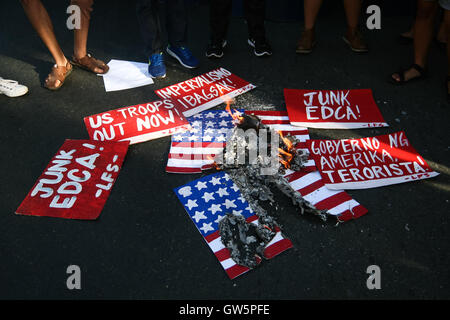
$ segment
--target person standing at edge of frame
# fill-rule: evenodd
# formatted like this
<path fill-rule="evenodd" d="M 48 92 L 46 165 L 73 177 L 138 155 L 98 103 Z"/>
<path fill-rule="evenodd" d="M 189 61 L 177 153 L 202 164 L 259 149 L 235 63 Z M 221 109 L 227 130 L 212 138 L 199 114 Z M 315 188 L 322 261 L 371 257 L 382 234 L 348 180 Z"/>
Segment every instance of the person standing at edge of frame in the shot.
<path fill-rule="evenodd" d="M 198 59 L 194 57 L 190 50 L 186 47 L 187 31 L 187 10 L 185 0 L 137 0 L 136 10 L 142 36 L 146 46 L 146 54 L 149 60 L 148 70 L 151 78 L 163 79 L 166 75 L 166 68 L 164 60 L 164 47 L 161 34 L 162 33 L 161 20 L 161 7 L 165 2 L 166 8 L 165 12 L 166 16 L 168 38 L 168 44 L 165 50 L 168 54 L 177 60 L 184 68 L 197 68 L 199 64 Z"/>
<path fill-rule="evenodd" d="M 447 101 L 450 103 L 450 19 L 450 0 L 417 0 L 417 12 L 414 27 L 413 41 L 414 47 L 414 58 L 413 63 L 409 68 L 400 70 L 390 75 L 389 81 L 396 85 L 404 85 L 415 81 L 422 80 L 427 78 L 427 65 L 430 46 L 433 39 L 434 21 L 439 6 L 443 9 L 444 13 L 443 28 L 443 33 L 446 37 L 447 73 L 445 80 L 445 84 Z"/>
<path fill-rule="evenodd" d="M 70 3 L 79 7 L 81 12 L 81 27 L 74 30 L 74 53 L 71 62 L 68 61 L 57 41 L 54 32 L 53 26 L 47 11 L 40 0 L 20 0 L 26 14 L 32 25 L 50 52 L 55 62 L 54 66 L 45 81 L 44 87 L 50 90 L 57 90 L 61 88 L 67 78 L 71 73 L 74 65 L 91 72 L 99 74 L 104 74 L 109 71 L 109 67 L 102 61 L 96 59 L 87 53 L 87 44 L 90 16 L 92 9 L 93 0 L 72 0 Z"/>
<path fill-rule="evenodd" d="M 347 30 L 343 38 L 344 42 L 347 43 L 351 50 L 358 53 L 363 53 L 368 52 L 368 48 L 363 39 L 359 27 L 359 19 L 361 11 L 362 0 L 343 0 L 347 23 Z M 304 30 L 299 41 L 296 49 L 296 53 L 306 54 L 311 53 L 316 42 L 314 29 L 318 13 L 322 4 L 323 0 L 304 0 L 304 22 L 305 20 Z"/>
<path fill-rule="evenodd" d="M 211 58 L 221 58 L 224 54 L 224 49 L 227 44 L 226 36 L 231 16 L 232 6 L 232 0 L 210 0 L 210 22 L 211 38 L 210 43 L 206 51 L 206 57 Z M 247 42 L 253 49 L 254 54 L 259 57 L 268 56 L 272 55 L 272 51 L 271 46 L 267 43 L 265 33 L 265 28 L 264 24 L 265 20 L 265 0 L 243 0 L 244 5 L 245 17 L 247 22 L 249 38 Z"/>

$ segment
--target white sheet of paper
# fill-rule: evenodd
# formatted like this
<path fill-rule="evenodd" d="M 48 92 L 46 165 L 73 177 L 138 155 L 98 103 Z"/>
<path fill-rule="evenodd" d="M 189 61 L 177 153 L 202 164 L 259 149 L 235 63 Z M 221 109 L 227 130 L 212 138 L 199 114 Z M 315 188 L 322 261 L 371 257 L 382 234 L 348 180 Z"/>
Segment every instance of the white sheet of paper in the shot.
<path fill-rule="evenodd" d="M 108 64 L 110 68 L 109 72 L 103 76 L 104 84 L 106 92 L 122 90 L 148 85 L 154 83 L 151 77 L 148 73 L 148 64 L 130 61 L 112 59 Z"/>

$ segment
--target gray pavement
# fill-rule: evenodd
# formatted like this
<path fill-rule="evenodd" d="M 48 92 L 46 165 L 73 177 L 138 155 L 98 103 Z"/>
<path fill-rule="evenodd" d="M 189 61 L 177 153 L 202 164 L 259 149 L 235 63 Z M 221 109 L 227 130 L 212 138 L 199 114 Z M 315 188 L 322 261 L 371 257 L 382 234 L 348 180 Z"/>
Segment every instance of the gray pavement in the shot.
<path fill-rule="evenodd" d="M 412 47 L 397 44 L 395 37 L 409 26 L 411 17 L 383 15 L 381 31 L 363 31 L 372 50 L 366 55 L 356 55 L 349 50 L 341 39 L 345 26 L 342 6 L 321 16 L 317 28 L 318 44 L 310 56 L 295 55 L 295 45 L 300 33 L 301 22 L 267 23 L 268 37 L 274 49 L 273 57 L 260 59 L 253 56 L 246 42 L 246 27 L 243 19 L 233 18 L 229 34 L 229 48 L 221 61 L 209 61 L 203 58 L 208 35 L 206 6 L 202 5 L 191 12 L 190 42 L 193 52 L 202 59 L 201 68 L 190 72 L 170 61 L 167 78 L 150 86 L 106 94 L 101 77 L 77 69 L 60 91 L 52 93 L 41 86 L 52 65 L 51 58 L 28 22 L 18 1 L 1 1 L 0 6 L 0 77 L 16 79 L 30 88 L 29 94 L 15 100 L 0 95 L 0 204 L 0 298 L 69 299 L 395 299 L 450 298 L 449 259 L 450 144 L 449 131 L 450 110 L 445 96 L 446 55 L 435 46 L 430 50 L 429 79 L 404 86 L 394 86 L 385 81 L 390 73 L 411 63 Z M 415 148 L 440 175 L 433 179 L 373 189 L 349 191 L 351 195 L 370 211 L 365 217 L 337 226 L 300 215 L 284 198 L 280 198 L 280 221 L 295 247 L 231 282 L 190 220 L 172 189 L 201 176 L 168 174 L 164 172 L 170 141 L 169 137 L 131 146 L 119 177 L 98 221 L 78 221 L 41 217 L 16 216 L 14 212 L 65 139 L 88 139 L 83 117 L 115 108 L 156 100 L 155 90 L 193 77 L 222 65 L 237 75 L 255 84 L 258 88 L 236 99 L 236 106 L 246 108 L 271 107 L 284 110 L 283 88 L 327 89 L 372 88 L 377 103 L 390 127 L 386 129 L 342 130 L 310 130 L 312 138 L 344 138 L 369 136 L 404 130 Z M 88 49 L 97 57 L 108 61 L 113 58 L 146 62 L 132 1 L 98 1 L 92 19 Z M 65 1 L 46 1 L 59 40 L 67 56 L 71 55 L 72 35 L 65 27 Z M 80 265 L 82 272 L 82 290 L 69 291 L 66 287 L 66 267 L 71 264 Z M 379 264 L 382 272 L 382 290 L 367 290 L 366 267 Z"/>

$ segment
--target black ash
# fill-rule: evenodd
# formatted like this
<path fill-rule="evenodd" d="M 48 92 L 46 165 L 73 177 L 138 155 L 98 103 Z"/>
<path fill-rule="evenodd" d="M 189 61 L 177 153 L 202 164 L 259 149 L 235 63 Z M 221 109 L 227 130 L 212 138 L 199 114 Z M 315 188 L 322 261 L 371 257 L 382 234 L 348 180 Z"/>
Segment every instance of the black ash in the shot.
<path fill-rule="evenodd" d="M 273 238 L 280 227 L 276 220 L 261 206 L 259 202 L 267 202 L 271 205 L 275 204 L 274 195 L 270 188 L 276 187 L 291 200 L 294 205 L 298 207 L 301 214 L 307 213 L 315 215 L 325 221 L 327 217 L 326 211 L 320 210 L 302 197 L 300 193 L 293 189 L 284 177 L 287 169 L 297 171 L 303 168 L 309 155 L 294 147 L 298 142 L 295 137 L 289 135 L 283 136 L 282 132 L 276 132 L 265 125 L 256 115 L 234 114 L 233 118 L 236 125 L 228 141 L 223 153 L 215 157 L 216 168 L 225 171 L 239 188 L 243 196 L 248 202 L 252 210 L 258 217 L 258 226 L 247 223 L 242 216 L 235 216 L 231 213 L 226 215 L 221 221 L 219 228 L 223 244 L 230 250 L 232 259 L 237 263 L 252 268 L 256 267 L 263 256 L 264 248 Z"/>

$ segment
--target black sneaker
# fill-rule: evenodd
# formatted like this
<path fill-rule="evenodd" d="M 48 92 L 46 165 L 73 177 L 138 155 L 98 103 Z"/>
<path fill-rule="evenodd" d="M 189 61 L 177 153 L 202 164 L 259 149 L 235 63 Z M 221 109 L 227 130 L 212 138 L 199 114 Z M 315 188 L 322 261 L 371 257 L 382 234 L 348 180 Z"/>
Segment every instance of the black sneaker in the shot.
<path fill-rule="evenodd" d="M 206 57 L 211 58 L 219 58 L 223 57 L 224 53 L 224 50 L 223 50 L 226 46 L 227 45 L 227 41 L 223 39 L 221 43 L 214 42 L 210 43 L 210 44 L 206 51 Z"/>
<path fill-rule="evenodd" d="M 254 48 L 254 54 L 259 57 L 267 56 L 271 56 L 272 55 L 272 51 L 271 47 L 266 41 L 266 40 L 255 41 L 254 39 L 250 38 L 248 40 L 248 44 L 252 47 Z"/>

